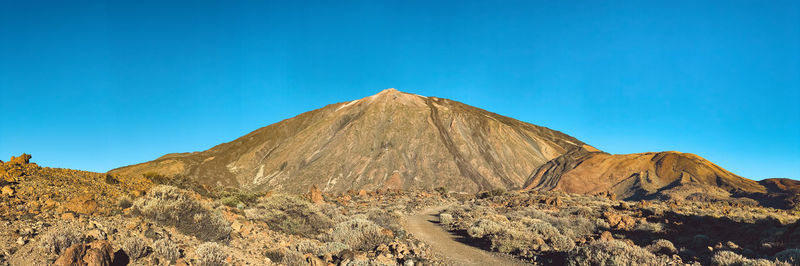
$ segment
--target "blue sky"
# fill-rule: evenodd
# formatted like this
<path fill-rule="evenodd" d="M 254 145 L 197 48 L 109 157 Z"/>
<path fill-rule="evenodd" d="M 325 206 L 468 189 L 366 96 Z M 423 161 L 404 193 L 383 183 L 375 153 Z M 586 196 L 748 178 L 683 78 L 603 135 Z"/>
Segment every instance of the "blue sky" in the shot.
<path fill-rule="evenodd" d="M 515 118 L 565 132 L 612 154 L 670 150 L 696 153 L 737 174 L 754 179 L 777 177 L 800 178 L 800 1 L 364 1 L 274 2 L 238 1 L 2 1 L 0 11 L 0 159 L 27 151 L 40 165 L 101 171 L 149 160 L 167 153 L 204 150 L 272 123 L 332 103 L 367 97 L 389 87 L 418 94 L 449 98 Z"/>

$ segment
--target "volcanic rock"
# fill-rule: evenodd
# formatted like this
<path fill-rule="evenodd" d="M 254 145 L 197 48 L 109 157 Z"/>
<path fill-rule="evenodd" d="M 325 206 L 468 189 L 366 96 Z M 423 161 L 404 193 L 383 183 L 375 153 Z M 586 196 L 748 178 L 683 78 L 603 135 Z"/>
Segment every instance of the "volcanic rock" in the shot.
<path fill-rule="evenodd" d="M 253 190 L 270 190 L 303 193 L 312 185 L 318 185 L 323 192 L 344 192 L 351 189 L 374 191 L 378 189 L 427 189 L 437 187 L 447 187 L 454 191 L 475 192 L 494 188 L 519 189 L 536 168 L 572 149 L 595 149 L 574 138 L 560 132 L 516 120 L 447 99 L 423 96 L 387 89 L 376 95 L 357 100 L 329 105 L 257 130 L 228 143 L 221 144 L 203 152 L 169 154 L 150 162 L 114 169 L 110 173 L 125 175 L 140 175 L 151 172 L 167 176 L 183 175 L 208 185 L 229 186 Z"/>

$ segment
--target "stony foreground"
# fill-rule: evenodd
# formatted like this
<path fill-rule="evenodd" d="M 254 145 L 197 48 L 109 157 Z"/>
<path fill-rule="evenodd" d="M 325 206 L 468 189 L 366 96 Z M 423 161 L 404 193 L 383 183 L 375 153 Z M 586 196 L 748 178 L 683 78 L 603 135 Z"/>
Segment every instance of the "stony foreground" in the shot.
<path fill-rule="evenodd" d="M 208 188 L 185 179 L 150 174 L 128 177 L 42 167 L 30 162 L 30 156 L 23 155 L 1 164 L 0 229 L 0 265 L 347 265 L 450 265 L 455 254 L 442 254 L 445 249 L 433 248 L 408 231 L 406 220 L 420 209 L 437 209 L 432 224 L 451 232 L 459 244 L 481 249 L 521 263 L 548 265 L 796 265 L 800 259 L 800 224 L 797 211 L 767 208 L 729 201 L 621 201 L 608 194 L 589 196 L 556 192 L 511 192 L 495 190 L 472 194 L 449 192 L 444 186 L 431 191 L 363 190 L 334 194 L 323 193 L 313 186 L 304 194 L 252 193 L 229 189 Z"/>

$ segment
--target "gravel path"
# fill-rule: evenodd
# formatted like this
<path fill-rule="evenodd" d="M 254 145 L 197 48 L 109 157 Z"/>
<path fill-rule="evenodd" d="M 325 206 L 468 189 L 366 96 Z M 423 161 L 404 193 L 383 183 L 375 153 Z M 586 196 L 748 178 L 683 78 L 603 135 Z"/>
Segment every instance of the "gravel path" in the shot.
<path fill-rule="evenodd" d="M 511 265 L 529 265 L 510 257 L 495 253 L 485 251 L 458 241 L 462 237 L 444 230 L 438 223 L 438 213 L 449 206 L 444 205 L 429 208 L 420 211 L 416 214 L 408 217 L 406 224 L 406 230 L 412 234 L 418 239 L 429 245 L 431 249 L 442 257 L 447 259 L 452 265 L 488 265 L 492 266 Z"/>

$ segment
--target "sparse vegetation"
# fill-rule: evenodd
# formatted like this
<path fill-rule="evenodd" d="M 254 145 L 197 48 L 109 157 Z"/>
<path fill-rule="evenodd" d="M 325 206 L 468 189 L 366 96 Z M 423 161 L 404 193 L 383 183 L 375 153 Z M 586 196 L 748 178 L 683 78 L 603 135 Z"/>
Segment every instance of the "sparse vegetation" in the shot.
<path fill-rule="evenodd" d="M 600 265 L 666 265 L 666 259 L 657 257 L 653 254 L 646 250 L 636 246 L 631 246 L 621 241 L 613 240 L 609 241 L 596 241 L 586 246 L 577 248 L 569 254 L 567 261 L 567 265 L 577 265 L 581 266 Z"/>
<path fill-rule="evenodd" d="M 127 196 L 120 196 L 122 197 L 118 198 L 117 205 L 118 206 L 123 209 L 125 209 L 129 208 L 133 206 L 133 203 L 131 199 Z"/>
<path fill-rule="evenodd" d="M 221 203 L 227 206 L 232 207 L 243 209 L 250 206 L 255 205 L 258 201 L 258 199 L 264 196 L 264 193 L 253 193 L 243 192 L 238 190 L 232 189 L 226 189 L 215 196 L 219 198 Z"/>
<path fill-rule="evenodd" d="M 267 223 L 272 229 L 285 233 L 310 237 L 323 232 L 331 227 L 333 223 L 331 219 L 318 210 L 313 204 L 299 197 L 283 194 L 278 194 L 262 199 L 262 201 L 252 208 L 245 210 L 245 214 L 249 219 L 263 221 Z"/>
<path fill-rule="evenodd" d="M 207 242 L 198 246 L 195 252 L 198 258 L 198 265 L 203 266 L 222 266 L 227 265 L 227 261 L 228 255 L 224 247 L 217 243 L 213 242 Z"/>
<path fill-rule="evenodd" d="M 160 185 L 150 190 L 147 195 L 136 200 L 133 207 L 133 213 L 142 216 L 164 225 L 174 227 L 183 233 L 188 235 L 192 235 L 202 240 L 209 241 L 216 241 L 228 239 L 231 231 L 230 225 L 220 214 L 215 212 L 204 206 L 188 192 L 174 187 L 164 185 Z"/>
<path fill-rule="evenodd" d="M 776 261 L 772 261 L 764 259 L 750 259 L 742 256 L 731 251 L 721 251 L 716 253 L 715 253 L 711 259 L 711 265 L 716 266 L 780 266 L 789 266 L 791 265 L 785 262 Z"/>
<path fill-rule="evenodd" d="M 269 250 L 265 252 L 265 256 L 269 258 L 273 262 L 283 264 L 283 265 L 294 266 L 306 265 L 305 258 L 302 253 L 292 250 L 285 248 L 275 248 Z"/>
<path fill-rule="evenodd" d="M 368 220 L 356 218 L 348 221 L 342 222 L 334 226 L 333 230 L 328 237 L 332 241 L 343 243 L 351 248 L 356 250 L 369 251 L 381 244 L 388 243 L 391 239 L 386 234 L 382 232 L 383 228 Z"/>
<path fill-rule="evenodd" d="M 50 254 L 60 254 L 69 247 L 75 244 L 83 243 L 83 230 L 78 226 L 71 224 L 65 224 L 51 229 L 50 231 L 43 235 L 40 243 L 40 247 Z"/>
<path fill-rule="evenodd" d="M 134 260 L 144 257 L 150 252 L 149 248 L 145 242 L 140 238 L 136 237 L 132 237 L 123 241 L 122 248 L 128 256 L 130 258 Z"/>
<path fill-rule="evenodd" d="M 154 255 L 165 259 L 170 262 L 175 262 L 180 256 L 180 251 L 178 247 L 171 240 L 166 238 L 162 238 L 154 242 L 153 247 Z"/>
<path fill-rule="evenodd" d="M 673 243 L 668 240 L 664 239 L 658 239 L 652 242 L 652 244 L 648 245 L 645 249 L 651 252 L 651 253 L 665 255 L 670 255 L 677 254 L 678 252 L 676 248 L 674 247 Z"/>

